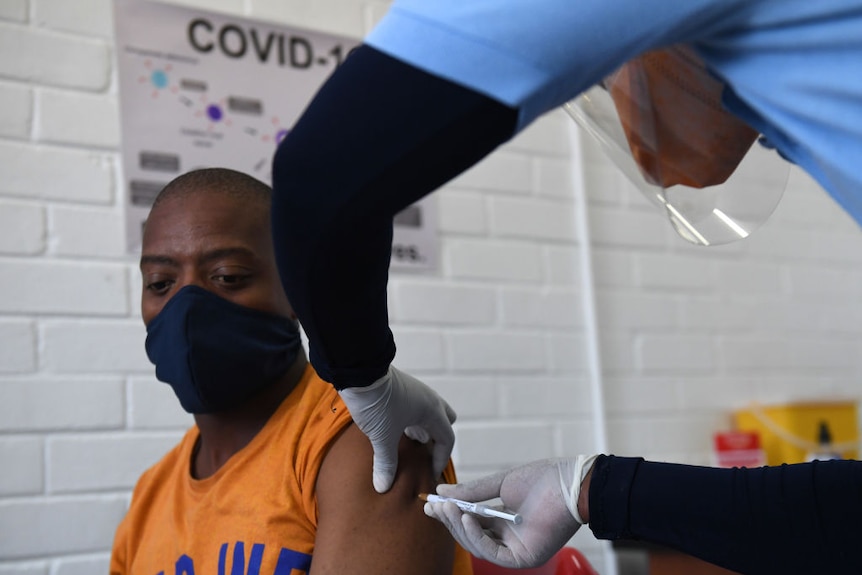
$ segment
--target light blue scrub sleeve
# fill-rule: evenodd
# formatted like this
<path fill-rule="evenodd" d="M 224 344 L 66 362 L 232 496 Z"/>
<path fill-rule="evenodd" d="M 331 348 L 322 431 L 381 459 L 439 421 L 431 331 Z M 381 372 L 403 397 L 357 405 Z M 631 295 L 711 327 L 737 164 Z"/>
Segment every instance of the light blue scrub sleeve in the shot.
<path fill-rule="evenodd" d="M 758 130 L 789 159 L 807 172 L 862 226 L 862 0 L 781 0 L 761 3 L 739 29 L 700 40 L 696 45 L 707 64 L 733 88 L 725 92 L 725 102 L 733 112 Z"/>
<path fill-rule="evenodd" d="M 743 7 L 761 0 L 540 0 L 396 0 L 385 17 L 366 39 L 366 44 L 425 71 L 459 84 L 520 110 L 519 127 L 523 128 L 543 113 L 566 102 L 636 55 L 657 47 L 691 40 L 700 35 L 711 35 L 733 26 L 744 12 Z"/>
<path fill-rule="evenodd" d="M 427 72 L 466 87 L 519 110 L 519 131 L 540 115 L 572 99 L 626 61 L 648 50 L 688 42 L 697 48 L 712 70 L 732 86 L 725 99 L 731 110 L 761 132 L 789 159 L 803 168 L 826 189 L 841 206 L 862 225 L 862 0 L 396 0 L 383 20 L 366 38 L 366 43 L 391 56 Z"/>

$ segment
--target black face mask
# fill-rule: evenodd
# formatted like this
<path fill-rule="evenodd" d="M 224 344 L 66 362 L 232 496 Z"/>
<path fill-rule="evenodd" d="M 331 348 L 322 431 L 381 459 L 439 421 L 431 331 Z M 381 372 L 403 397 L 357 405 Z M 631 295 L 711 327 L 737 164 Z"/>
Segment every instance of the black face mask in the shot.
<path fill-rule="evenodd" d="M 292 365 L 301 349 L 301 341 L 297 323 L 289 318 L 249 308 L 233 303 L 197 286 L 185 286 L 176 293 L 147 327 L 146 350 L 149 359 L 156 367 L 156 377 L 172 386 L 183 408 L 190 413 L 213 413 L 239 406 L 254 394 L 279 380 Z"/>

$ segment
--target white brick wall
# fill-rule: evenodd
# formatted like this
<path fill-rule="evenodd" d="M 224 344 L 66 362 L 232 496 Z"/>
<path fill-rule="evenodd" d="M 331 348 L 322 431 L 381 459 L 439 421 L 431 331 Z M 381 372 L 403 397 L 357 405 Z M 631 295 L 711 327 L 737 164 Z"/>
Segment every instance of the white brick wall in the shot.
<path fill-rule="evenodd" d="M 540 371 L 545 367 L 546 361 L 544 341 L 542 337 L 533 333 L 503 333 L 492 331 L 480 331 L 482 332 L 450 333 L 448 337 L 452 369 L 456 371 L 475 372 L 479 371 L 492 373 Z"/>
<path fill-rule="evenodd" d="M 587 383 L 584 377 L 559 376 L 553 377 L 540 376 L 514 377 L 510 376 L 498 380 L 501 396 L 501 411 L 503 416 L 515 419 L 532 418 L 565 418 L 589 416 L 590 397 Z"/>
<path fill-rule="evenodd" d="M 451 325 L 486 325 L 494 323 L 498 316 L 496 291 L 491 287 L 483 285 L 443 285 L 438 282 L 421 282 L 405 280 L 397 283 L 394 292 L 395 308 L 391 310 L 400 322 Z"/>
<path fill-rule="evenodd" d="M 37 92 L 37 105 L 40 112 L 38 128 L 35 136 L 38 141 L 65 144 L 72 144 L 103 148 L 116 148 L 119 144 L 119 117 L 116 97 L 110 96 L 96 95 L 50 89 L 43 89 Z"/>
<path fill-rule="evenodd" d="M 145 329 L 139 320 L 127 320 L 122 322 L 90 321 L 45 321 L 43 336 L 45 367 L 47 371 L 64 373 L 88 373 L 151 372 L 153 368 L 147 358 L 143 347 L 146 335 Z"/>
<path fill-rule="evenodd" d="M 554 328 L 568 329 L 576 327 L 583 327 L 583 319 L 581 294 L 572 290 L 516 288 L 504 288 L 501 292 L 503 325 L 513 327 Z"/>
<path fill-rule="evenodd" d="M 572 421 L 562 423 L 556 426 L 555 435 L 559 445 L 558 452 L 559 456 L 573 457 L 579 454 L 594 453 L 596 442 L 592 419 L 588 416 L 584 416 Z M 590 531 L 580 530 L 585 532 L 580 537 L 586 536 L 579 545 L 595 545 L 595 541 Z M 597 569 L 601 569 L 601 563 L 596 564 Z"/>
<path fill-rule="evenodd" d="M 520 423 L 508 422 L 506 423 L 457 424 L 457 436 L 460 443 L 455 464 L 467 468 L 475 467 L 488 469 L 509 466 L 522 462 L 553 456 L 553 428 L 549 423 L 528 422 Z"/>
<path fill-rule="evenodd" d="M 38 26 L 56 30 L 72 32 L 91 37 L 109 37 L 112 33 L 113 24 L 111 19 L 112 13 L 112 0 L 76 0 L 72 3 L 65 0 L 41 0 L 34 3 L 34 21 Z"/>
<path fill-rule="evenodd" d="M 566 333 L 555 333 L 548 335 L 545 339 L 549 348 L 548 370 L 555 374 L 575 374 L 581 377 L 588 370 L 587 346 L 587 337 L 582 334 L 573 335 Z"/>
<path fill-rule="evenodd" d="M 0 566 L 0 574 L 5 575 L 48 575 L 49 571 L 49 567 L 47 563 L 43 562 L 15 562 L 17 563 Z"/>
<path fill-rule="evenodd" d="M 51 253 L 58 256 L 87 257 L 110 259 L 127 257 L 125 253 L 126 242 L 122 211 L 114 208 L 66 206 L 58 205 L 50 207 L 49 216 L 51 227 Z M 132 307 L 138 307 L 138 300 L 132 300 Z M 132 283 L 141 283 L 136 275 Z"/>
<path fill-rule="evenodd" d="M 751 326 L 754 316 L 755 304 L 747 301 L 730 301 L 708 296 L 699 297 L 695 296 L 682 299 L 680 303 L 680 324 L 683 329 L 716 330 L 742 330 Z"/>
<path fill-rule="evenodd" d="M 27 82 L 92 91 L 102 91 L 108 87 L 111 70 L 108 45 L 104 42 L 81 37 L 72 37 L 36 28 L 0 23 L 0 76 Z"/>
<path fill-rule="evenodd" d="M 49 439 L 47 446 L 47 493 L 63 493 L 105 491 L 133 488 L 140 474 L 153 464 L 182 438 L 182 433 L 163 433 L 145 433 L 93 436 L 86 435 L 65 435 Z M 101 470 L 99 474 L 93 474 L 93 467 Z"/>
<path fill-rule="evenodd" d="M 0 476 L 0 496 L 25 495 L 41 493 L 43 489 L 44 473 L 44 455 L 42 438 L 29 436 L 6 436 L 0 439 L 0 461 L 4 462 L 4 472 Z"/>
<path fill-rule="evenodd" d="M 487 229 L 485 203 L 482 193 L 461 192 L 450 188 L 439 190 L 437 200 L 438 206 L 439 230 L 444 233 L 471 235 L 484 235 Z"/>
<path fill-rule="evenodd" d="M 549 245 L 544 247 L 545 255 L 545 271 L 548 282 L 555 285 L 574 285 L 581 283 L 580 260 L 580 255 L 577 248 L 572 245 Z"/>
<path fill-rule="evenodd" d="M 0 540 L 0 556 L 6 560 L 19 560 L 104 550 L 112 542 L 114 528 L 124 514 L 127 506 L 126 496 L 117 495 L 93 495 L 89 496 L 51 496 L 35 498 L 16 498 L 0 501 L 0 530 L 4 535 Z"/>
<path fill-rule="evenodd" d="M 743 243 L 711 249 L 695 248 L 676 237 L 663 215 L 653 209 L 589 140 L 582 141 L 582 158 L 571 158 L 568 116 L 554 111 L 438 193 L 441 269 L 429 274 L 394 274 L 390 282 L 390 304 L 400 366 L 423 377 L 458 409 L 456 458 L 462 480 L 532 459 L 594 451 L 584 304 L 584 278 L 573 192 L 582 177 L 587 197 L 610 449 L 619 454 L 708 464 L 711 433 L 730 426 L 729 412 L 753 400 L 772 402 L 829 397 L 859 399 L 862 369 L 862 232 L 806 175 L 794 169 L 785 197 L 770 222 Z M 79 575 L 106 571 L 114 528 L 124 513 L 130 489 L 140 471 L 171 446 L 191 422 L 167 386 L 156 381 L 143 349 L 145 332 L 139 316 L 140 281 L 135 260 L 124 253 L 124 201 L 119 184 L 119 135 L 110 0 L 1 0 L 0 9 L 0 469 L 0 575 Z M 181 3 L 360 37 L 386 11 L 387 0 L 174 0 Z M 575 542 L 598 556 L 588 530 L 581 530 Z"/>
<path fill-rule="evenodd" d="M 641 369 L 645 372 L 677 372 L 708 371 L 713 369 L 716 363 L 715 359 L 714 345 L 711 338 L 703 335 L 680 332 L 673 334 L 656 334 L 650 333 L 641 335 L 636 342 L 636 353 Z"/>
<path fill-rule="evenodd" d="M 21 22 L 26 22 L 28 15 L 28 0 L 6 0 L 0 4 L 0 19 Z"/>
<path fill-rule="evenodd" d="M 500 387 L 495 379 L 490 377 L 474 377 L 458 375 L 450 375 L 448 376 L 428 376 L 423 379 L 427 383 L 445 398 L 456 411 L 459 420 L 484 419 L 498 417 L 500 413 Z"/>
<path fill-rule="evenodd" d="M 2 201 L 0 205 L 0 253 L 20 255 L 36 255 L 45 249 L 46 224 L 45 210 L 39 206 L 17 202 L 8 202 Z"/>
<path fill-rule="evenodd" d="M 673 233 L 669 228 L 667 222 L 657 212 L 647 211 L 623 211 L 601 206 L 592 207 L 589 215 L 592 240 L 599 246 L 606 246 L 639 248 L 648 247 L 658 249 L 664 247 L 668 242 L 669 235 Z"/>
<path fill-rule="evenodd" d="M 485 159 L 452 181 L 452 185 L 459 188 L 499 192 L 518 195 L 526 195 L 530 193 L 532 185 L 533 173 L 532 164 L 529 157 L 524 154 L 516 153 L 500 150 Z"/>
<path fill-rule="evenodd" d="M 501 241 L 486 239 L 451 239 L 443 237 L 444 269 L 449 276 L 458 279 L 474 279 L 519 282 L 540 282 L 544 274 L 540 246 L 533 242 L 519 241 Z"/>
<path fill-rule="evenodd" d="M 399 368 L 409 372 L 428 373 L 438 373 L 445 370 L 446 360 L 444 337 L 439 331 L 435 330 L 394 327 L 393 331 L 397 344 L 397 350 L 394 362 Z"/>
<path fill-rule="evenodd" d="M 638 286 L 647 289 L 665 289 L 675 291 L 705 291 L 715 285 L 716 279 L 715 265 L 709 260 L 691 256 L 683 256 L 667 253 L 644 253 L 634 255 L 634 267 Z"/>
<path fill-rule="evenodd" d="M 155 379 L 153 375 L 148 377 L 134 377 L 129 379 L 126 395 L 128 399 L 128 428 L 133 429 L 182 429 L 193 425 L 193 418 L 181 408 L 170 386 Z"/>
<path fill-rule="evenodd" d="M 92 554 L 56 561 L 51 575 L 90 575 L 98 573 L 105 573 L 109 572 L 109 566 L 110 556 L 107 554 Z"/>
<path fill-rule="evenodd" d="M 95 377 L 91 375 L 85 379 L 66 377 L 59 379 L 5 378 L 0 386 L 0 431 L 9 432 L 32 431 L 56 431 L 89 429 L 98 430 L 122 428 L 125 420 L 124 403 L 124 384 L 120 378 Z"/>
<path fill-rule="evenodd" d="M 127 315 L 129 310 L 127 271 L 125 266 L 61 261 L 37 260 L 0 259 L 0 281 L 3 285 L 3 299 L 0 303 L 0 312 L 11 313 L 92 315 Z"/>
<path fill-rule="evenodd" d="M 32 90 L 27 87 L 13 84 L 1 83 L 0 88 L 0 123 L 0 136 L 14 138 L 25 138 L 29 135 L 32 117 L 32 111 L 33 103 Z"/>
<path fill-rule="evenodd" d="M 667 292 L 653 293 L 642 291 L 631 291 L 603 290 L 598 293 L 597 302 L 598 321 L 602 327 L 611 331 L 618 329 L 643 329 L 652 328 L 669 329 L 678 326 L 678 298 Z"/>
<path fill-rule="evenodd" d="M 112 201 L 114 193 L 113 159 L 87 150 L 69 149 L 16 143 L 11 141 L 0 141 L 0 163 L 3 167 L 3 177 L 0 181 L 0 194 L 7 196 L 65 202 L 107 204 Z M 47 171 L 46 166 L 53 167 Z"/>
<path fill-rule="evenodd" d="M 0 322 L 0 340 L 2 344 L 0 348 L 0 373 L 24 373 L 34 371 L 36 367 L 37 355 L 36 347 L 37 343 L 36 328 L 35 324 L 29 321 L 11 320 L 11 321 L 5 319 Z"/>
<path fill-rule="evenodd" d="M 501 237 L 525 238 L 569 242 L 575 241 L 574 215 L 570 203 L 540 200 L 535 198 L 515 198 L 500 197 L 490 199 L 490 226 L 492 234 Z"/>

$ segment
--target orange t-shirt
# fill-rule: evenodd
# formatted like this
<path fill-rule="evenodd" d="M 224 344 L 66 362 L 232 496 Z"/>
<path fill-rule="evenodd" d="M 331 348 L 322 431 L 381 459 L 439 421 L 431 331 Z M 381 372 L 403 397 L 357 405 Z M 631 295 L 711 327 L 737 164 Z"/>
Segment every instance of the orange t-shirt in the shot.
<path fill-rule="evenodd" d="M 190 472 L 191 453 L 199 435 L 198 427 L 191 428 L 180 443 L 141 476 L 134 490 L 129 511 L 116 532 L 110 565 L 110 575 L 218 574 L 295 575 L 308 572 L 312 561 L 318 515 L 315 487 L 319 470 L 331 443 L 351 421 L 350 414 L 331 385 L 321 380 L 309 365 L 298 384 L 249 444 L 230 458 L 214 475 L 202 480 L 192 479 Z M 457 545 L 453 575 L 471 574 L 469 555 Z M 455 481 L 451 464 L 444 474 L 447 481 Z"/>

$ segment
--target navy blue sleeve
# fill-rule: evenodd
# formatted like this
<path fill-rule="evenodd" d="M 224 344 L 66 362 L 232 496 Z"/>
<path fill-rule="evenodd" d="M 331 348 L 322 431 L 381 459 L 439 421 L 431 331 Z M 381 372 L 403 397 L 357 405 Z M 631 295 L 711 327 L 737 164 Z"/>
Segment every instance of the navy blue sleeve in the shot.
<path fill-rule="evenodd" d="M 518 112 L 492 99 L 407 65 L 364 44 L 352 53 L 325 83 L 279 148 L 274 158 L 272 228 L 276 259 L 284 288 L 310 340 L 310 360 L 321 377 L 339 389 L 368 385 L 385 374 L 396 352 L 388 321 L 386 295 L 392 238 L 393 215 L 470 167 L 514 134 Z"/>
<path fill-rule="evenodd" d="M 593 469 L 589 493 L 590 527 L 597 538 L 641 540 L 670 547 L 740 573 L 755 575 L 765 574 L 862 573 L 862 557 L 857 546 L 862 537 L 862 461 L 829 461 L 771 467 L 727 469 L 648 462 L 642 459 L 600 456 Z"/>

